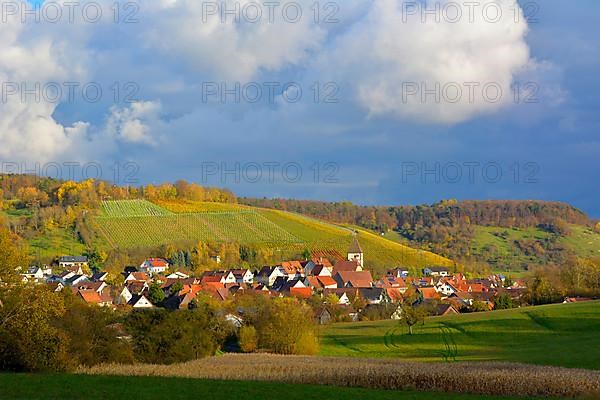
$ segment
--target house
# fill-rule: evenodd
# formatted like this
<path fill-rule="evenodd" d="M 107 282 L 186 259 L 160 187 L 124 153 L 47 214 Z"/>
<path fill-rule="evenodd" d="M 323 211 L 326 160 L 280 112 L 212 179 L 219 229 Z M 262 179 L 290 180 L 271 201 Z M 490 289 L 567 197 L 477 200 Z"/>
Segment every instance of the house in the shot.
<path fill-rule="evenodd" d="M 149 286 L 147 282 L 142 282 L 136 281 L 134 282 L 126 282 L 126 286 L 129 291 L 132 295 L 140 294 L 145 292 L 149 290 Z"/>
<path fill-rule="evenodd" d="M 373 285 L 373 280 L 370 271 L 338 271 L 334 278 L 338 285 L 338 288 L 371 288 Z"/>
<path fill-rule="evenodd" d="M 104 293 L 100 293 L 94 290 L 87 290 L 77 290 L 76 293 L 83 301 L 89 305 L 97 305 L 103 307 L 110 306 L 113 304 L 112 300 L 109 295 Z"/>
<path fill-rule="evenodd" d="M 313 257 L 312 259 L 303 263 L 305 276 L 323 274 L 330 274 L 333 269 L 333 264 L 326 258 L 321 257 L 317 258 L 318 257 Z"/>
<path fill-rule="evenodd" d="M 236 281 L 236 283 L 241 284 L 245 284 L 249 285 L 253 284 L 254 280 L 254 274 L 251 270 L 247 269 L 237 269 L 231 271 L 235 277 Z"/>
<path fill-rule="evenodd" d="M 238 283 L 235 274 L 231 271 L 208 271 L 203 274 L 201 279 L 201 283 L 220 283 L 224 285 L 229 284 L 233 284 Z"/>
<path fill-rule="evenodd" d="M 444 296 L 447 297 L 459 291 L 453 284 L 452 281 L 445 280 L 441 279 L 435 287 L 438 292 Z"/>
<path fill-rule="evenodd" d="M 358 294 L 358 289 L 350 288 L 339 288 L 337 289 L 325 289 L 323 292 L 323 296 L 326 298 L 331 295 L 335 295 L 339 298 L 338 305 L 350 305 L 355 298 Z"/>
<path fill-rule="evenodd" d="M 291 287 L 289 290 L 289 296 L 294 297 L 302 299 L 306 299 L 310 298 L 313 294 L 313 292 L 311 288 L 305 287 Z"/>
<path fill-rule="evenodd" d="M 114 302 L 116 304 L 128 304 L 131 299 L 133 298 L 133 294 L 132 294 L 127 286 L 124 286 L 118 295 Z"/>
<path fill-rule="evenodd" d="M 225 287 L 222 283 L 210 283 L 208 284 L 202 284 L 202 292 L 206 293 L 215 299 L 219 301 L 225 301 L 230 295 L 229 291 Z"/>
<path fill-rule="evenodd" d="M 385 288 L 387 296 L 392 303 L 399 303 L 403 301 L 403 293 L 401 289 L 395 288 Z"/>
<path fill-rule="evenodd" d="M 107 279 L 108 279 L 109 274 L 106 272 L 99 271 L 101 272 L 97 272 L 92 275 L 91 280 L 95 282 L 103 282 Z"/>
<path fill-rule="evenodd" d="M 356 261 L 358 265 L 360 271 L 362 271 L 364 264 L 364 257 L 363 251 L 356 236 L 355 236 L 351 245 L 347 253 L 347 261 Z"/>
<path fill-rule="evenodd" d="M 388 272 L 388 275 L 392 276 L 396 278 L 406 278 L 409 274 L 409 269 L 404 267 L 398 267 Z"/>
<path fill-rule="evenodd" d="M 127 304 L 131 306 L 135 309 L 147 309 L 154 308 L 154 305 L 142 294 L 138 295 L 133 295 L 131 299 L 129 300 Z"/>
<path fill-rule="evenodd" d="M 149 275 L 144 272 L 132 272 L 124 279 L 125 283 L 130 282 L 146 282 L 150 280 L 150 279 Z"/>
<path fill-rule="evenodd" d="M 518 279 L 513 282 L 513 284 L 508 288 L 512 290 L 513 289 L 519 290 L 520 289 L 527 289 L 527 285 L 526 284 L 523 280 Z"/>
<path fill-rule="evenodd" d="M 100 282 L 96 282 L 84 281 L 73 287 L 77 289 L 78 290 L 90 290 L 94 291 L 98 293 L 102 293 L 108 287 L 107 283 L 102 281 Z"/>
<path fill-rule="evenodd" d="M 337 281 L 330 276 L 317 276 L 315 277 L 321 288 L 326 289 L 336 289 L 338 284 Z"/>
<path fill-rule="evenodd" d="M 69 278 L 63 281 L 66 286 L 76 286 L 83 282 L 87 281 L 88 277 L 84 275 L 74 275 Z"/>
<path fill-rule="evenodd" d="M 159 258 L 151 258 L 145 260 L 140 266 L 139 271 L 146 272 L 150 274 L 161 274 L 168 270 L 169 264 L 165 259 Z"/>
<path fill-rule="evenodd" d="M 304 276 L 304 268 L 302 265 L 300 261 L 287 261 L 281 263 L 281 267 L 287 275 L 289 279 L 294 279 L 299 278 Z"/>
<path fill-rule="evenodd" d="M 362 272 L 362 269 L 356 260 L 352 260 L 354 261 L 341 261 L 336 263 L 333 270 L 332 275 L 334 275 L 338 272 L 343 271 Z"/>
<path fill-rule="evenodd" d="M 279 277 L 288 277 L 284 270 L 280 267 L 266 267 L 262 268 L 258 274 L 257 278 L 258 282 L 264 285 L 271 287 L 275 281 Z"/>
<path fill-rule="evenodd" d="M 62 282 L 53 282 L 51 283 L 47 283 L 47 285 L 53 293 L 54 292 L 61 292 L 64 288 L 65 287 Z"/>
<path fill-rule="evenodd" d="M 77 268 L 77 270 L 73 271 L 76 274 L 83 274 L 82 268 L 88 268 L 88 258 L 84 256 L 63 256 L 59 258 L 59 267 L 62 269 L 66 269 Z"/>
<path fill-rule="evenodd" d="M 44 270 L 39 267 L 33 266 L 28 269 L 27 273 L 23 274 L 21 274 L 25 276 L 29 279 L 36 280 L 40 280 L 44 278 L 45 277 Z"/>
<path fill-rule="evenodd" d="M 459 312 L 450 304 L 440 304 L 436 306 L 436 307 L 433 311 L 433 315 L 436 316 L 441 316 L 459 314 Z"/>
<path fill-rule="evenodd" d="M 179 271 L 176 271 L 165 277 L 168 279 L 188 279 L 189 277 L 189 275 Z"/>
<path fill-rule="evenodd" d="M 381 304 L 388 301 L 387 295 L 385 290 L 381 288 L 359 288 L 359 292 L 362 298 L 370 305 L 374 305 Z"/>
<path fill-rule="evenodd" d="M 217 264 L 220 264 L 221 262 L 221 256 L 219 255 L 212 255 L 211 254 L 210 259 Z"/>
<path fill-rule="evenodd" d="M 436 287 L 420 287 L 416 289 L 418 290 L 417 291 L 421 296 L 424 301 L 433 300 L 440 300 L 441 298 L 440 294 L 439 294 L 435 288 Z"/>
<path fill-rule="evenodd" d="M 430 277 L 447 277 L 451 274 L 449 268 L 443 267 L 439 267 L 431 266 L 423 269 L 423 272 L 425 276 Z"/>
<path fill-rule="evenodd" d="M 315 318 L 318 324 L 321 325 L 325 325 L 330 323 L 332 319 L 332 316 L 330 312 L 324 307 L 320 307 L 322 308 L 317 309 L 315 313 Z"/>
<path fill-rule="evenodd" d="M 327 276 L 331 277 L 332 276 L 332 272 L 331 272 L 333 268 L 330 269 L 330 268 L 324 265 L 316 265 L 314 269 L 312 271 L 312 275 L 315 276 Z"/>

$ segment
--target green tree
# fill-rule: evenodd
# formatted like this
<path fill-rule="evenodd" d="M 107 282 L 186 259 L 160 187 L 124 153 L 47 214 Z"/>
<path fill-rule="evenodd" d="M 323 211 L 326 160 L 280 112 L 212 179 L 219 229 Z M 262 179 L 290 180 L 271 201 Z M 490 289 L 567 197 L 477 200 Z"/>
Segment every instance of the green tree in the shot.
<path fill-rule="evenodd" d="M 404 324 L 408 327 L 410 336 L 413 334 L 413 326 L 420 322 L 424 324 L 424 320 L 427 313 L 425 307 L 419 304 L 415 304 L 417 298 L 413 296 L 404 300 L 400 307 L 402 312 L 401 317 L 400 323 Z"/>
<path fill-rule="evenodd" d="M 512 298 L 508 295 L 506 294 L 502 294 L 496 298 L 494 305 L 494 309 L 496 310 L 509 309 L 513 308 L 513 302 Z"/>
<path fill-rule="evenodd" d="M 157 305 L 163 302 L 165 298 L 165 296 L 164 292 L 158 283 L 154 283 L 150 286 L 149 291 L 149 300 L 155 305 Z"/>
<path fill-rule="evenodd" d="M 170 288 L 169 290 L 171 295 L 173 295 L 177 293 L 183 289 L 183 284 L 180 282 L 175 282 Z"/>

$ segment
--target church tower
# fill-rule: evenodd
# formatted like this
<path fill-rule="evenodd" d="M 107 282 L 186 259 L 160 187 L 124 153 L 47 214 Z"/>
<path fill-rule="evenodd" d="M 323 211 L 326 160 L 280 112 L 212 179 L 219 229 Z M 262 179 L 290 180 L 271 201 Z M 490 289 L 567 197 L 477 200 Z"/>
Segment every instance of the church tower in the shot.
<path fill-rule="evenodd" d="M 347 257 L 348 261 L 356 261 L 361 271 L 363 268 L 363 252 L 361 247 L 356 236 L 355 236 L 351 245 L 348 251 Z"/>

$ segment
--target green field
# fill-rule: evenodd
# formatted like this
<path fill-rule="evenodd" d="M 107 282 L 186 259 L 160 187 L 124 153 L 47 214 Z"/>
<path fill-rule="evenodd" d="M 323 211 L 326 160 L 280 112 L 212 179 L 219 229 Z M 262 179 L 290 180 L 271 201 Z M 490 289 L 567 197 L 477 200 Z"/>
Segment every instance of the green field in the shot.
<path fill-rule="evenodd" d="M 28 241 L 29 255 L 33 258 L 34 262 L 44 262 L 48 263 L 57 256 L 70 255 L 77 255 L 82 254 L 85 249 L 85 245 L 78 240 L 76 233 L 69 229 L 57 228 L 53 228 L 45 230 L 44 234 L 38 235 Z"/>
<path fill-rule="evenodd" d="M 563 237 L 559 240 L 562 244 L 571 249 L 577 254 L 583 257 L 600 257 L 600 234 L 587 227 L 581 226 L 574 225 L 570 226 L 571 234 Z"/>
<path fill-rule="evenodd" d="M 424 325 L 414 326 L 414 335 L 409 335 L 405 326 L 396 321 L 368 322 L 349 324 L 336 324 L 323 329 L 321 355 L 364 357 L 393 357 L 417 361 L 443 361 L 447 359 L 461 361 L 509 361 L 577 368 L 600 369 L 600 301 L 582 303 L 553 305 L 493 312 L 428 318 Z"/>
<path fill-rule="evenodd" d="M 180 241 L 230 242 L 261 245 L 284 250 L 293 250 L 300 253 L 305 249 L 316 250 L 326 250 L 335 249 L 344 256 L 355 235 L 352 229 L 324 222 L 297 214 L 249 207 L 241 207 L 237 211 L 217 212 L 212 211 L 196 212 L 186 212 L 190 210 L 204 210 L 206 203 L 182 202 L 163 202 L 158 204 L 168 206 L 169 210 L 149 202 L 136 200 L 132 201 L 103 202 L 103 212 L 95 221 L 96 228 L 103 240 L 111 247 L 122 247 L 153 246 Z M 370 268 L 379 273 L 388 268 L 402 265 L 417 268 L 427 265 L 452 265 L 451 260 L 423 251 L 417 250 L 363 230 L 359 230 L 359 239 L 365 253 L 365 261 Z M 237 205 L 223 205 L 230 210 L 236 210 Z"/>
<path fill-rule="evenodd" d="M 272 399 L 303 400 L 311 399 L 342 400 L 354 399 L 367 400 L 435 400 L 441 397 L 448 400 L 509 399 L 508 397 L 424 392 L 371 390 L 366 389 L 258 382 L 214 381 L 177 378 L 95 376 L 79 375 L 15 375 L 1 374 L 0 379 L 0 399 L 23 400 L 75 400 L 101 400 L 105 399 L 120 400 L 142 399 L 147 400 L 184 400 L 196 398 L 210 400 L 257 400 Z"/>

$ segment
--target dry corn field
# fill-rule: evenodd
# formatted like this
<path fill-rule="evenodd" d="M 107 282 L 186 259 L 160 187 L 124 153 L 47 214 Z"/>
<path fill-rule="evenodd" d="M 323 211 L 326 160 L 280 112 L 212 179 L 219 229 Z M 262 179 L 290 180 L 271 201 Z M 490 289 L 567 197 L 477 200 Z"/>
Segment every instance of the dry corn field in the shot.
<path fill-rule="evenodd" d="M 559 397 L 581 397 L 600 398 L 600 371 L 559 368 L 510 363 L 486 362 L 456 363 L 421 363 L 390 360 L 328 357 L 284 356 L 265 354 L 244 355 L 240 354 L 230 354 L 174 365 L 105 365 L 88 368 L 80 368 L 79 373 L 103 375 L 151 376 L 250 381 L 270 381 L 305 384 L 319 384 L 335 386 L 396 390 L 408 389 L 462 393 L 520 396 Z"/>

